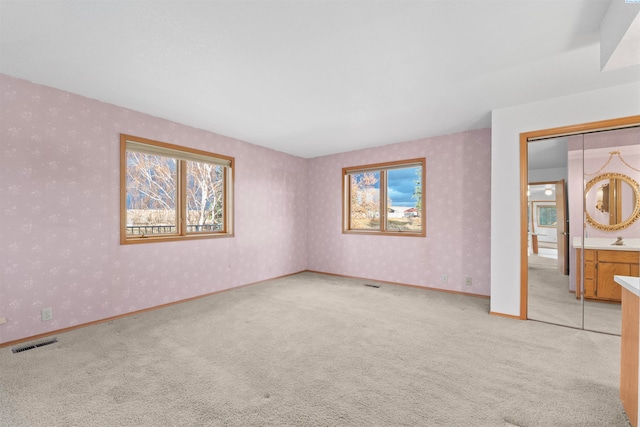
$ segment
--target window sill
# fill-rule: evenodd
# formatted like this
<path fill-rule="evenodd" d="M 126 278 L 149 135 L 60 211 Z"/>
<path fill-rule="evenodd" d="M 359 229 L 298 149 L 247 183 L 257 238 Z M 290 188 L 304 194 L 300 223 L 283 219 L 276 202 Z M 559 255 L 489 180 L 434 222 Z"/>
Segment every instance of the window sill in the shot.
<path fill-rule="evenodd" d="M 197 235 L 191 234 L 183 236 L 174 235 L 168 236 L 157 236 L 137 237 L 133 238 L 129 237 L 121 238 L 120 243 L 121 245 L 134 244 L 139 244 L 161 242 L 174 241 L 193 240 L 208 239 L 223 238 L 234 237 L 234 234 L 224 233 L 213 233 L 209 234 L 199 234 Z"/>
<path fill-rule="evenodd" d="M 392 236 L 417 237 L 426 237 L 426 232 L 401 231 L 380 231 L 358 230 L 343 230 L 343 234 L 364 235 Z"/>

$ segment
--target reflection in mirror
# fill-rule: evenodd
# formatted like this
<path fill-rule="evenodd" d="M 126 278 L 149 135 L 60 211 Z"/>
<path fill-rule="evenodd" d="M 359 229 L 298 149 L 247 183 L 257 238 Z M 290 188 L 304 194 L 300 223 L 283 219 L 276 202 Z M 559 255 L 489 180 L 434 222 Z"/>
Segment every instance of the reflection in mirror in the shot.
<path fill-rule="evenodd" d="M 627 228 L 640 218 L 640 190 L 637 182 L 627 175 L 616 173 L 606 173 L 597 176 L 588 182 L 585 189 L 586 217 L 589 224 L 601 230 L 614 231 Z"/>
<path fill-rule="evenodd" d="M 582 329 L 582 300 L 577 297 L 566 271 L 570 267 L 568 239 L 567 217 L 568 147 L 568 137 L 561 137 L 528 142 L 528 212 L 529 247 L 528 254 L 528 286 L 527 315 L 529 319 Z M 582 202 L 577 209 L 582 212 Z"/>
<path fill-rule="evenodd" d="M 582 182 L 585 221 L 581 240 L 585 246 L 583 250 L 584 258 L 581 262 L 584 298 L 584 329 L 599 331 L 619 335 L 621 330 L 621 289 L 613 279 L 615 275 L 637 275 L 640 258 L 640 221 L 637 216 L 640 211 L 640 198 L 638 186 L 640 179 L 640 127 L 612 130 L 584 135 L 582 160 L 583 174 L 580 178 Z"/>
<path fill-rule="evenodd" d="M 609 213 L 609 183 L 606 183 L 598 188 L 596 192 L 596 201 L 595 205 L 598 210 L 603 213 Z M 588 194 L 586 198 L 589 198 Z"/>
<path fill-rule="evenodd" d="M 527 283 L 522 287 L 528 319 L 616 335 L 620 335 L 622 319 L 617 284 L 612 284 L 614 275 L 639 275 L 640 253 L 640 219 L 620 230 L 605 229 L 633 220 L 640 198 L 637 183 L 640 179 L 640 126 L 630 128 L 612 129 L 539 140 L 527 140 L 527 171 L 528 183 L 526 215 L 522 214 L 523 230 L 528 230 L 528 241 L 523 239 L 523 254 L 527 253 Z M 568 275 L 561 272 L 556 246 L 568 232 Z M 551 204 L 553 199 L 557 206 L 566 207 L 567 213 L 557 209 L 557 242 L 550 242 L 551 209 L 537 207 Z M 551 189 L 554 196 L 547 196 L 548 185 L 566 175 L 566 187 L 556 186 Z M 604 215 L 599 229 L 586 220 L 586 212 L 594 219 L 600 214 Z M 565 190 L 566 204 L 557 201 L 558 188 Z M 601 176 L 610 173 L 625 175 L 630 181 L 617 176 Z M 623 153 L 624 157 L 610 154 L 616 150 Z M 586 183 L 591 181 L 590 192 L 586 192 Z M 560 224 L 566 228 L 561 232 Z"/>

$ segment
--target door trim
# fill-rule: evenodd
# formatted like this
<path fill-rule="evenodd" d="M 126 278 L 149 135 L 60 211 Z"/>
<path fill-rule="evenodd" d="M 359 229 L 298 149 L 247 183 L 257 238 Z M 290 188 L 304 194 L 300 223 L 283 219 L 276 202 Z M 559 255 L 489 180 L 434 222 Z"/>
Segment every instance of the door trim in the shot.
<path fill-rule="evenodd" d="M 527 214 L 528 200 L 527 196 L 528 174 L 528 142 L 537 140 L 571 135 L 617 129 L 636 126 L 640 125 L 640 115 L 599 121 L 567 126 L 520 133 L 520 231 L 521 253 L 520 261 L 521 265 L 520 298 L 520 319 L 525 321 L 528 317 L 528 241 Z"/>

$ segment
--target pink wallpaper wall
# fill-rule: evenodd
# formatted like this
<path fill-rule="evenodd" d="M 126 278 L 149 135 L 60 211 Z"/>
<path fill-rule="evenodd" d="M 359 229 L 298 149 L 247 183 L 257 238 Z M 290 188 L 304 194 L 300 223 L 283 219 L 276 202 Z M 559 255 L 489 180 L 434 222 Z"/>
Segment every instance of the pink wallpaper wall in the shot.
<path fill-rule="evenodd" d="M 426 139 L 311 159 L 307 168 L 307 221 L 308 269 L 323 272 L 487 295 L 490 291 L 490 163 L 491 137 L 489 128 L 475 131 Z M 407 159 L 426 157 L 426 185 L 423 192 L 426 198 L 427 238 L 342 234 L 340 211 L 342 201 L 341 172 L 344 167 Z M 464 284 L 465 275 L 473 278 L 471 287 Z M 441 281 L 446 273 L 448 281 Z"/>
<path fill-rule="evenodd" d="M 0 316 L 8 320 L 0 329 L 0 343 L 7 342 L 307 269 L 338 274 L 489 295 L 490 204 L 490 130 L 486 129 L 307 160 L 22 80 L 0 74 Z M 235 157 L 235 237 L 197 241 L 167 242 L 137 245 L 119 245 L 119 133 L 124 133 L 214 152 Z M 342 235 L 341 230 L 341 167 L 422 157 L 427 159 L 426 186 L 427 238 Z M 48 306 L 53 308 L 53 320 L 42 323 L 39 312 Z M 472 276 L 473 286 L 464 285 L 464 276 Z M 448 282 L 441 281 L 443 273 L 448 275 Z"/>
<path fill-rule="evenodd" d="M 0 343 L 19 339 L 162 304 L 304 270 L 306 266 L 306 186 L 304 181 L 306 160 L 51 88 L 0 74 L 0 317 L 6 317 L 7 323 L 0 326 Z M 236 157 L 235 237 L 229 238 L 121 246 L 119 240 L 119 133 L 126 133 Z M 46 307 L 53 307 L 53 321 L 42 322 L 39 312 Z"/>

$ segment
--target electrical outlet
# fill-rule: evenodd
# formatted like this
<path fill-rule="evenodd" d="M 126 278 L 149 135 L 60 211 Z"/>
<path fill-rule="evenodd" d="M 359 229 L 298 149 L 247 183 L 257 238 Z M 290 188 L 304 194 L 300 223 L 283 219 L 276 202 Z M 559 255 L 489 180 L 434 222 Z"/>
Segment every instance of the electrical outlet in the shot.
<path fill-rule="evenodd" d="M 0 325 L 5 324 L 7 321 L 5 317 L 0 317 Z"/>
<path fill-rule="evenodd" d="M 442 281 L 445 282 L 449 281 L 448 280 L 448 277 L 445 273 L 442 277 Z"/>
<path fill-rule="evenodd" d="M 53 316 L 51 307 L 47 308 L 42 309 L 41 314 L 41 318 L 43 322 L 46 321 L 52 320 Z"/>
<path fill-rule="evenodd" d="M 468 276 L 466 277 L 465 278 L 465 285 L 470 286 L 472 285 L 472 278 Z"/>

